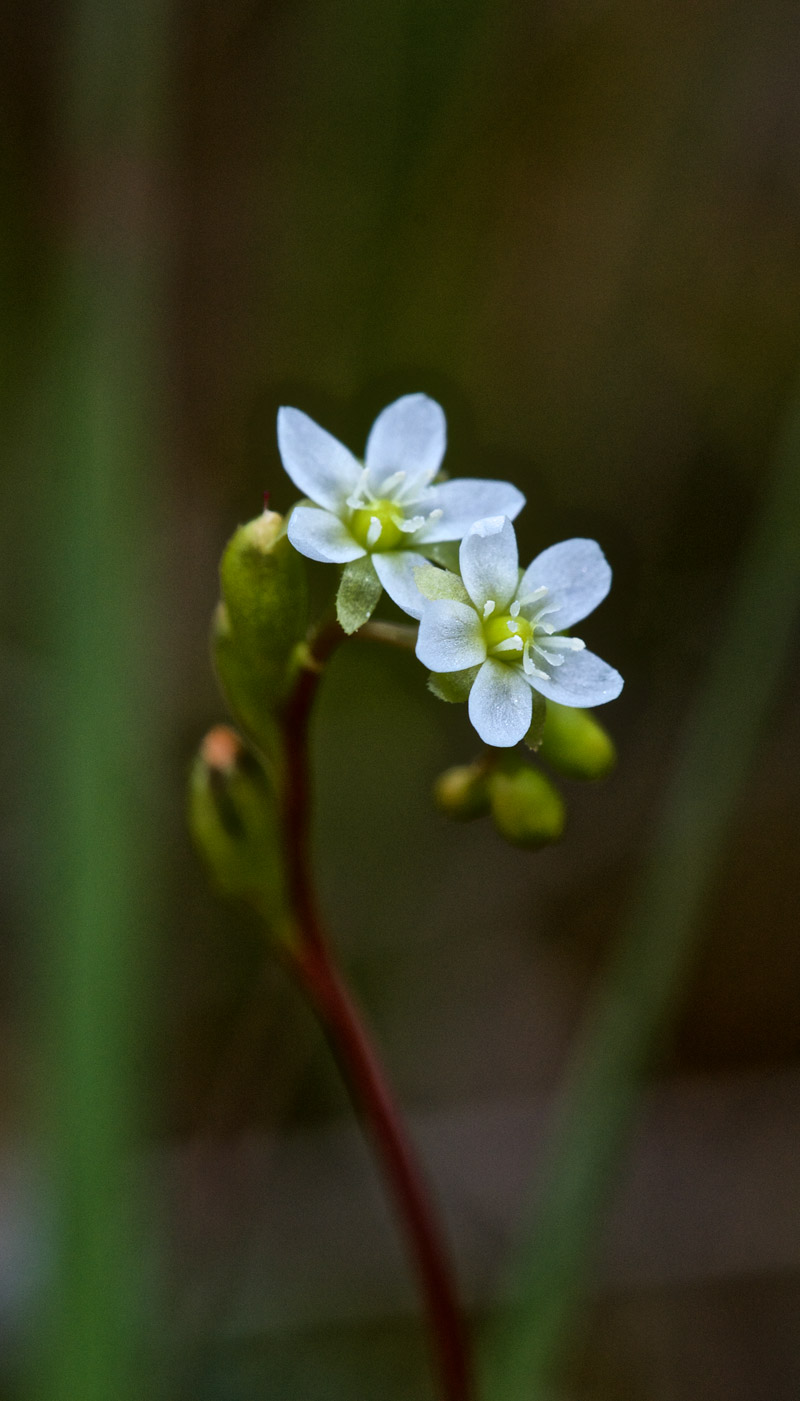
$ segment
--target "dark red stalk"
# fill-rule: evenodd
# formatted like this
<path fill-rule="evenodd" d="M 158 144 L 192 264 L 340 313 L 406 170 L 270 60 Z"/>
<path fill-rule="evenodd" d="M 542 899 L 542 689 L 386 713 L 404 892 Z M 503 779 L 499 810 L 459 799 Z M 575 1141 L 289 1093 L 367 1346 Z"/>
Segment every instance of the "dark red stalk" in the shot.
<path fill-rule="evenodd" d="M 334 962 L 316 906 L 311 870 L 309 841 L 311 788 L 308 761 L 308 725 L 322 667 L 345 635 L 334 622 L 319 632 L 311 649 L 312 665 L 301 672 L 284 714 L 286 765 L 284 800 L 284 825 L 290 893 L 300 941 L 289 957 L 290 964 L 321 1021 L 341 1067 L 357 1111 L 378 1154 L 408 1246 L 426 1306 L 443 1401 L 469 1401 L 473 1394 L 466 1338 L 447 1250 L 410 1142 L 362 1017 Z"/>

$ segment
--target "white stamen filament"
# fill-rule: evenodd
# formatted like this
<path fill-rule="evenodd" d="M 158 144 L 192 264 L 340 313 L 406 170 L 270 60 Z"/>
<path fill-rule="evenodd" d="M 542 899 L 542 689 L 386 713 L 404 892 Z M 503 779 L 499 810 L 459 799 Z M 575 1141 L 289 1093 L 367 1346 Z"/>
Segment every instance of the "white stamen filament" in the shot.
<path fill-rule="evenodd" d="M 486 620 L 494 610 L 496 606 L 495 600 L 490 599 L 485 602 L 483 609 L 483 619 Z"/>
<path fill-rule="evenodd" d="M 401 531 L 408 533 L 412 533 L 425 524 L 425 517 L 420 515 L 405 519 L 398 517 L 394 517 L 395 522 Z"/>
<path fill-rule="evenodd" d="M 508 638 L 497 644 L 492 649 L 493 652 L 498 653 L 512 651 L 518 652 L 524 650 L 522 638 L 518 636 L 514 636 Z"/>
<path fill-rule="evenodd" d="M 550 652 L 534 641 L 534 650 L 550 665 L 556 667 L 562 665 L 565 658 L 557 653 Z"/>
<path fill-rule="evenodd" d="M 547 644 L 549 648 L 562 651 L 579 651 L 585 649 L 585 644 L 582 639 L 562 636 L 554 636 L 549 638 Z"/>
<path fill-rule="evenodd" d="M 511 605 L 509 611 L 512 618 L 517 618 L 520 612 L 521 605 L 519 600 L 515 600 Z"/>
<path fill-rule="evenodd" d="M 548 591 L 546 587 L 542 586 L 530 594 L 528 594 L 519 599 L 520 606 L 528 606 L 545 597 Z"/>
<path fill-rule="evenodd" d="M 385 480 L 380 487 L 380 492 L 382 497 L 390 497 L 394 491 L 405 482 L 407 474 L 405 471 L 401 470 L 396 472 Z"/>
<path fill-rule="evenodd" d="M 347 499 L 346 504 L 355 510 L 367 508 L 371 502 L 372 498 L 371 494 L 368 489 L 369 469 L 365 467 L 362 470 L 359 480 L 352 493 Z"/>
<path fill-rule="evenodd" d="M 366 541 L 368 547 L 373 548 L 379 541 L 382 531 L 382 527 L 381 522 L 378 517 L 372 515 L 367 532 Z"/>
<path fill-rule="evenodd" d="M 541 679 L 549 679 L 547 673 L 537 668 L 531 656 L 531 652 L 530 643 L 526 641 L 523 653 L 523 668 L 526 674 L 530 676 L 535 676 Z"/>

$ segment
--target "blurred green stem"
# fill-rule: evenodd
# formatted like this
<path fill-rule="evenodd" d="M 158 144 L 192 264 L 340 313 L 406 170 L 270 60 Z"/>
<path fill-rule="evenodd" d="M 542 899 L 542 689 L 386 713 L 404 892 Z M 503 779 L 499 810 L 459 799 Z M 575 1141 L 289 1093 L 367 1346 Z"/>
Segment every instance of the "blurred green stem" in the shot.
<path fill-rule="evenodd" d="M 286 957 L 319 1018 L 342 1069 L 357 1110 L 376 1149 L 417 1276 L 426 1308 L 443 1401 L 469 1401 L 473 1395 L 466 1335 L 446 1245 L 408 1134 L 363 1019 L 337 968 L 316 906 L 309 847 L 311 796 L 308 749 L 309 727 L 315 696 L 326 662 L 345 636 L 336 622 L 323 626 L 310 646 L 309 665 L 301 672 L 284 713 L 286 768 L 284 787 L 284 825 L 290 893 L 297 927 L 297 942 Z"/>
<path fill-rule="evenodd" d="M 694 712 L 667 796 L 658 835 L 619 945 L 575 1055 L 549 1157 L 538 1212 L 514 1278 L 512 1313 L 488 1340 L 484 1395 L 492 1401 L 540 1401 L 551 1395 L 564 1344 L 577 1310 L 656 1039 L 665 1027 L 680 992 L 732 818 L 743 791 L 782 668 L 800 600 L 800 388 L 786 418 L 761 514 L 738 574 L 705 687 Z"/>
<path fill-rule="evenodd" d="M 137 1364 L 142 1352 L 142 1221 L 137 1220 L 134 1161 L 141 1144 L 138 1072 L 144 1059 L 143 958 L 150 939 L 153 775 L 158 773 L 155 692 L 148 675 L 156 631 L 150 468 L 159 454 L 154 401 L 155 367 L 154 164 L 159 140 L 167 6 L 150 0 L 135 6 L 76 0 L 62 14 L 67 47 L 58 127 L 63 163 L 51 218 L 64 221 L 51 325 L 39 342 L 41 380 L 30 410 L 32 439 L 44 433 L 48 509 L 37 541 L 51 644 L 50 710 L 39 759 L 45 884 L 40 982 L 42 1062 L 38 1089 L 46 1184 L 51 1206 L 52 1248 L 45 1315 L 28 1358 L 27 1391 L 41 1401 L 138 1401 L 144 1388 Z"/>

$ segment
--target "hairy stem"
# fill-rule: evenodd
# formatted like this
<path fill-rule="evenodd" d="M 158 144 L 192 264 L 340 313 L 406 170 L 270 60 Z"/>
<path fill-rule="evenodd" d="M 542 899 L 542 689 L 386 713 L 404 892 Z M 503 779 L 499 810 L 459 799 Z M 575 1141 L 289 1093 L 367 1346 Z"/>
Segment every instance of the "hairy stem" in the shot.
<path fill-rule="evenodd" d="M 358 1113 L 377 1152 L 414 1265 L 427 1312 L 443 1401 L 470 1401 L 472 1390 L 467 1343 L 447 1250 L 415 1154 L 362 1017 L 337 968 L 318 913 L 312 878 L 309 841 L 311 788 L 308 757 L 308 725 L 323 666 L 345 636 L 336 624 L 325 624 L 310 646 L 309 663 L 298 679 L 284 714 L 286 761 L 284 792 L 284 831 L 291 898 L 298 931 L 298 945 L 289 953 L 289 962 L 321 1022 L 340 1065 Z"/>

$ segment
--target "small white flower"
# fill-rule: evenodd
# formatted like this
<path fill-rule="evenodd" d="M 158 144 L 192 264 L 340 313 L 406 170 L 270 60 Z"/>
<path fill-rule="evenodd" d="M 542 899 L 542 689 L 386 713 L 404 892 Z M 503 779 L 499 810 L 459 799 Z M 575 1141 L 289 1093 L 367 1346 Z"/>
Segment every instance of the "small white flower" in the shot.
<path fill-rule="evenodd" d="M 498 516 L 476 522 L 461 542 L 460 566 L 464 589 L 463 597 L 439 598 L 424 605 L 416 650 L 419 659 L 435 673 L 461 673 L 465 691 L 468 687 L 470 719 L 484 743 L 507 748 L 523 738 L 531 725 L 534 692 L 568 707 L 592 707 L 616 698 L 624 685 L 620 674 L 589 651 L 580 639 L 559 635 L 594 610 L 610 589 L 611 570 L 599 546 L 593 540 L 575 539 L 556 544 L 540 554 L 520 577 L 516 536 L 509 518 Z"/>
<path fill-rule="evenodd" d="M 524 505 L 524 496 L 510 483 L 463 479 L 434 484 L 446 447 L 446 421 L 440 405 L 422 393 L 400 398 L 381 412 L 370 431 L 363 465 L 338 441 L 297 408 L 282 407 L 278 415 L 278 442 L 284 468 L 309 501 L 294 508 L 287 531 L 294 548 L 313 560 L 348 565 L 363 560 L 343 583 L 366 620 L 383 588 L 404 611 L 419 619 L 424 601 L 416 587 L 414 573 L 435 544 L 461 540 L 467 529 L 479 518 L 501 513 L 513 520 Z"/>

